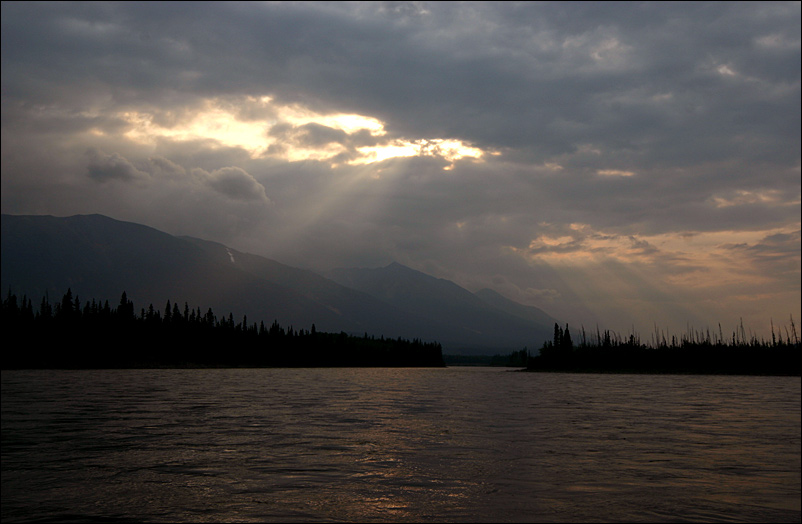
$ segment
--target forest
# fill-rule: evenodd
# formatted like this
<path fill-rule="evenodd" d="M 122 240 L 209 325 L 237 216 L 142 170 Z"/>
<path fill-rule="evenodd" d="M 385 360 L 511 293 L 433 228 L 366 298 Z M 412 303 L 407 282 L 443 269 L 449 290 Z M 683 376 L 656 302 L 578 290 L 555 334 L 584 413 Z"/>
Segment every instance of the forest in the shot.
<path fill-rule="evenodd" d="M 747 335 L 742 323 L 726 338 L 720 324 L 717 332 L 690 329 L 680 336 L 668 336 L 657 329 L 647 344 L 635 332 L 625 337 L 608 330 L 589 334 L 581 328 L 575 343 L 567 324 L 564 328 L 555 323 L 553 340 L 544 343 L 538 356 L 528 358 L 527 371 L 540 371 L 634 373 L 722 374 L 801 376 L 802 351 L 794 322 L 791 318 L 790 328 L 778 329 L 771 323 L 771 340 L 765 340 L 754 335 Z"/>
<path fill-rule="evenodd" d="M 247 317 L 236 323 L 232 315 L 217 317 L 210 308 L 205 311 L 168 301 L 162 312 L 151 305 L 138 311 L 124 291 L 116 308 L 93 299 L 83 302 L 68 289 L 59 302 L 51 303 L 46 296 L 35 306 L 27 296 L 18 297 L 10 291 L 2 303 L 1 321 L 6 339 L 13 342 L 0 357 L 3 369 L 43 369 L 167 368 L 232 367 L 444 367 L 440 343 L 380 337 L 318 332 L 313 324 L 309 330 L 281 326 L 275 321 L 268 327 L 263 322 L 249 323 Z"/>

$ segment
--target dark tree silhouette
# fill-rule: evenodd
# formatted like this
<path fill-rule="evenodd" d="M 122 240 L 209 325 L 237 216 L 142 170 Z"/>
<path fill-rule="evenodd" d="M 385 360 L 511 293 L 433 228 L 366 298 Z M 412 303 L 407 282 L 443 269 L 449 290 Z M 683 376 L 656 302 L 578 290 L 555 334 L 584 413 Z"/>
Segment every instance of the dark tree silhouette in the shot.
<path fill-rule="evenodd" d="M 96 300 L 87 301 L 82 310 L 78 299 L 69 288 L 60 301 L 53 307 L 45 296 L 36 312 L 27 296 L 20 299 L 10 291 L 2 306 L 2 326 L 10 340 L 26 340 L 26 347 L 43 348 L 38 351 L 6 350 L 2 356 L 2 368 L 116 368 L 139 367 L 264 367 L 283 366 L 306 367 L 331 366 L 444 366 L 440 343 L 390 339 L 317 332 L 313 323 L 311 331 L 283 327 L 275 320 L 268 330 L 262 322 L 249 324 L 247 315 L 236 325 L 232 314 L 218 319 L 210 307 L 205 315 L 185 303 L 183 313 L 176 304 L 168 301 L 163 315 L 151 304 L 137 313 L 134 304 L 123 291 L 117 308 L 110 308 L 107 300 L 102 308 Z"/>
<path fill-rule="evenodd" d="M 700 331 L 692 330 L 679 338 L 656 331 L 651 344 L 645 344 L 634 332 L 625 338 L 608 330 L 601 332 L 597 327 L 595 339 L 588 337 L 583 327 L 580 345 L 574 346 L 567 324 L 564 330 L 555 324 L 553 341 L 544 342 L 539 355 L 528 359 L 528 369 L 534 371 L 670 373 L 786 375 L 799 376 L 802 369 L 802 351 L 794 322 L 791 318 L 791 330 L 786 329 L 785 339 L 776 336 L 772 320 L 772 338 L 769 342 L 755 337 L 747 338 L 742 321 L 729 340 L 725 338 L 719 325 L 719 335 L 711 335 L 709 330 Z"/>

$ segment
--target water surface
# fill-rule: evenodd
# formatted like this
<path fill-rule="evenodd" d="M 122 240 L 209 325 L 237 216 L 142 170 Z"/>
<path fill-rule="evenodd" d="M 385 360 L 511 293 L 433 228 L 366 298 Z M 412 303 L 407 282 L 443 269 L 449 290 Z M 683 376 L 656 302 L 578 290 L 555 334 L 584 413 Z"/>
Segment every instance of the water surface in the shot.
<path fill-rule="evenodd" d="M 2 522 L 52 519 L 211 522 L 281 521 L 580 522 L 777 522 L 800 521 L 800 378 L 778 377 L 516 373 L 497 368 L 454 367 L 442 369 L 258 369 L 199 370 L 2 371 Z"/>

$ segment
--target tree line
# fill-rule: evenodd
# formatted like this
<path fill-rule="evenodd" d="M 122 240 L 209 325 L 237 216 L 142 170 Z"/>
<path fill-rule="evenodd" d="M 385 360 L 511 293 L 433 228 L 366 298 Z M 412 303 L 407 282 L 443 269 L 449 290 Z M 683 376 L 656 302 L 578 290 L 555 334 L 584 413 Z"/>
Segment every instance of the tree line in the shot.
<path fill-rule="evenodd" d="M 582 328 L 575 343 L 567 323 L 564 329 L 555 322 L 553 340 L 544 342 L 539 355 L 529 357 L 526 369 L 536 371 L 672 373 L 771 375 L 800 375 L 802 356 L 798 334 L 792 317 L 789 329 L 776 330 L 772 321 L 770 341 L 747 333 L 742 323 L 726 338 L 720 325 L 717 332 L 690 329 L 682 336 L 668 336 L 657 329 L 647 344 L 634 332 L 626 337 L 607 330 L 589 334 Z"/>
<path fill-rule="evenodd" d="M 280 326 L 276 320 L 268 327 L 263 321 L 250 323 L 245 315 L 239 323 L 231 315 L 217 317 L 210 307 L 204 312 L 200 307 L 192 308 L 185 302 L 183 308 L 168 300 L 162 312 L 151 305 L 138 311 L 124 291 L 116 307 L 94 299 L 83 302 L 68 289 L 59 302 L 51 303 L 46 296 L 36 305 L 26 296 L 18 297 L 10 291 L 2 303 L 2 325 L 8 341 L 12 341 L 1 357 L 3 369 L 39 368 L 136 368 L 172 367 L 354 367 L 361 366 L 444 367 L 441 345 L 437 342 L 368 336 L 318 332 L 313 323 L 310 330 Z"/>

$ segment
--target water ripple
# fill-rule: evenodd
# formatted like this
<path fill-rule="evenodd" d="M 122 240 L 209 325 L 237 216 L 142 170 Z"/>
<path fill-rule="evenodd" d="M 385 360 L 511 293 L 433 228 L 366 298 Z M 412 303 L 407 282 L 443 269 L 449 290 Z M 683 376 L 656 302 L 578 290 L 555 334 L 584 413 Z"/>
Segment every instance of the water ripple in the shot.
<path fill-rule="evenodd" d="M 793 377 L 731 377 L 534 374 L 487 368 L 451 368 L 443 369 L 351 369 L 2 371 L 2 522 L 90 521 L 213 522 L 467 521 L 472 522 L 783 522 L 800 520 L 800 381 Z"/>

